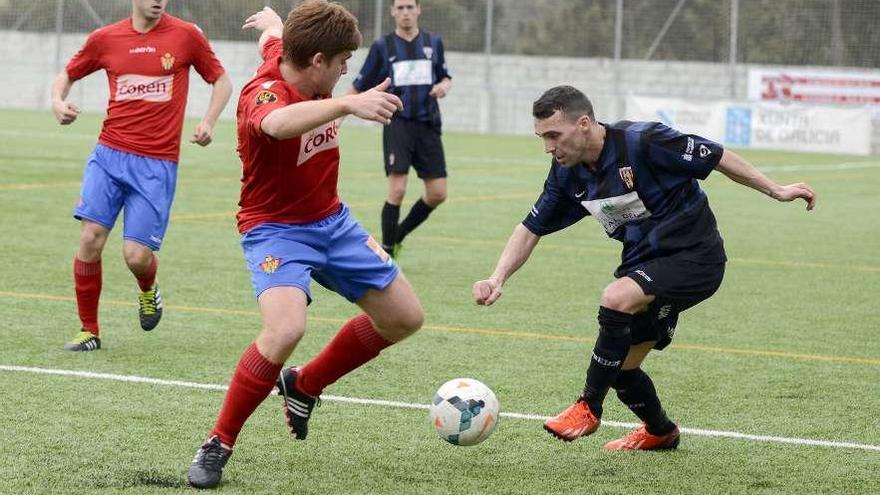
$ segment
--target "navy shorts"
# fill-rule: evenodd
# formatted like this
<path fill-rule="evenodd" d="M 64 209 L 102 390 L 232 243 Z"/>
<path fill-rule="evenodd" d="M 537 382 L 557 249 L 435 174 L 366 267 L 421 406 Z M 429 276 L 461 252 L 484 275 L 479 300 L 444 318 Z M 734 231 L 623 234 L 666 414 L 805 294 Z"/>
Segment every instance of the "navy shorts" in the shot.
<path fill-rule="evenodd" d="M 310 278 L 352 302 L 358 301 L 370 289 L 385 289 L 396 277 L 399 270 L 389 256 L 369 234 L 351 217 L 348 207 L 343 205 L 339 211 L 315 222 L 300 224 L 269 223 L 258 225 L 242 235 L 241 242 L 256 297 L 271 287 L 297 287 L 304 291 L 311 302 Z"/>
<path fill-rule="evenodd" d="M 155 251 L 160 249 L 170 218 L 170 212 L 176 188 L 177 163 L 139 156 L 98 144 L 85 165 L 80 198 L 74 210 L 74 218 L 90 220 L 111 231 L 120 212 L 124 207 L 123 232 L 124 239 L 137 242 Z"/>
<path fill-rule="evenodd" d="M 700 264 L 689 261 L 683 256 L 654 259 L 639 265 L 627 272 L 626 276 L 635 281 L 646 294 L 656 296 L 646 311 L 635 315 L 631 327 L 633 345 L 649 341 L 657 341 L 654 349 L 661 350 L 670 344 L 675 331 L 680 313 L 711 297 L 720 287 L 725 269 L 725 263 L 711 264 Z"/>
<path fill-rule="evenodd" d="M 444 150 L 442 145 L 440 128 L 430 123 L 410 120 L 398 117 L 392 119 L 391 123 L 383 128 L 383 143 L 384 159 L 386 176 L 392 174 L 407 174 L 411 165 L 415 169 L 420 179 L 442 178 L 447 176 Z"/>

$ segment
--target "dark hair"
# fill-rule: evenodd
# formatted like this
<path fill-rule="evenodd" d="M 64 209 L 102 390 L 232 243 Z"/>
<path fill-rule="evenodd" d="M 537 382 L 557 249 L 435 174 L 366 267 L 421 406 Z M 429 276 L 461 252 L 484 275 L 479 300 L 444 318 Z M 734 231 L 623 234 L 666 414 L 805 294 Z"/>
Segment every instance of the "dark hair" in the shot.
<path fill-rule="evenodd" d="M 579 90 L 571 86 L 562 85 L 551 88 L 543 93 L 533 104 L 533 116 L 537 119 L 546 119 L 553 115 L 555 112 L 560 111 L 568 118 L 572 120 L 576 120 L 584 115 L 589 116 L 591 120 L 595 120 L 593 106 L 591 102 L 587 96 Z"/>
<path fill-rule="evenodd" d="M 306 0 L 290 12 L 284 24 L 283 35 L 283 58 L 298 68 L 306 67 L 313 56 L 320 52 L 330 59 L 343 52 L 356 50 L 360 45 L 362 38 L 356 18 L 340 4 L 323 0 Z"/>

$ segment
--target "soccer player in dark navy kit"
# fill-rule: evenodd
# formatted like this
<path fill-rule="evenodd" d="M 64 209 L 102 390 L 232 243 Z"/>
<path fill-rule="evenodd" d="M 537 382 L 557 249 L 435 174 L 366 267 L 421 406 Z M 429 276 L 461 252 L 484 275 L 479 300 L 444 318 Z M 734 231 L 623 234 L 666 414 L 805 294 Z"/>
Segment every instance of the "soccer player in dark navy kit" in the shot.
<path fill-rule="evenodd" d="M 616 279 L 604 289 L 598 314 L 599 334 L 593 349 L 582 395 L 572 406 L 544 423 L 544 428 L 559 439 L 571 441 L 594 432 L 599 427 L 603 402 L 610 387 L 615 389 L 619 399 L 639 417 L 644 424 L 622 438 L 606 444 L 606 448 L 647 450 L 676 448 L 680 431 L 664 412 L 650 377 L 639 366 L 652 349 L 661 350 L 670 343 L 681 312 L 709 298 L 721 285 L 727 256 L 706 196 L 697 184 L 714 170 L 782 202 L 805 199 L 809 211 L 815 206 L 816 196 L 808 184 L 779 185 L 762 174 L 740 156 L 703 137 L 683 134 L 660 123 L 623 121 L 608 125 L 596 122 L 590 100 L 573 86 L 559 86 L 546 91 L 533 105 L 536 134 L 544 141 L 545 151 L 554 157 L 542 194 L 523 222 L 515 228 L 490 279 L 475 282 L 472 295 L 478 304 L 491 305 L 501 296 L 503 283 L 526 262 L 541 237 L 563 229 L 592 214 L 611 237 L 623 243 L 622 262 L 615 272 Z"/>
<path fill-rule="evenodd" d="M 401 98 L 404 107 L 383 130 L 383 148 L 385 168 L 389 186 L 388 195 L 381 213 L 382 247 L 395 257 L 404 238 L 428 218 L 431 212 L 445 200 L 447 195 L 446 163 L 441 138 L 441 119 L 438 100 L 447 94 L 451 86 L 451 78 L 446 65 L 443 43 L 439 35 L 419 29 L 418 20 L 420 13 L 419 0 L 392 0 L 391 14 L 395 21 L 395 31 L 373 42 L 363 67 L 353 84 L 352 93 L 368 90 L 390 76 L 392 83 L 391 92 Z M 424 181 L 425 193 L 413 205 L 405 219 L 399 223 L 400 207 L 406 192 L 409 167 L 415 168 L 418 177 Z"/>

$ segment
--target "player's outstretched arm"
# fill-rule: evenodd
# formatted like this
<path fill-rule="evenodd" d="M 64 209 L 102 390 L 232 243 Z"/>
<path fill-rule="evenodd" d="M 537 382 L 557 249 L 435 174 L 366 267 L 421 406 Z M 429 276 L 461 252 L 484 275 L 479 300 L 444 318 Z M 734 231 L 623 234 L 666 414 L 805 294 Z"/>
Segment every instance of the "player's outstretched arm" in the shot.
<path fill-rule="evenodd" d="M 815 207 L 817 198 L 812 188 L 807 183 L 797 183 L 785 185 L 778 184 L 767 177 L 739 155 L 729 150 L 725 149 L 716 169 L 735 182 L 748 186 L 782 202 L 788 202 L 798 199 L 803 199 L 807 204 L 806 209 L 811 210 Z"/>
<path fill-rule="evenodd" d="M 66 70 L 62 70 L 54 80 L 52 88 L 52 95 L 53 111 L 58 121 L 61 125 L 68 125 L 75 121 L 80 112 L 79 108 L 66 100 L 73 83 L 67 74 Z"/>
<path fill-rule="evenodd" d="M 386 92 L 391 84 L 391 79 L 387 78 L 373 88 L 363 92 L 355 94 L 348 94 L 344 97 L 349 103 L 350 110 L 349 114 L 354 115 L 362 119 L 378 122 L 386 125 L 390 123 L 392 117 L 395 112 L 403 109 L 403 105 L 400 99 L 396 95 Z"/>
<path fill-rule="evenodd" d="M 402 108 L 402 104 L 398 96 L 385 92 L 391 80 L 386 79 L 383 83 L 363 93 L 334 98 L 296 103 L 271 111 L 261 122 L 261 128 L 264 133 L 276 139 L 287 139 L 302 135 L 311 130 L 347 115 L 354 115 L 365 120 L 375 121 L 384 124 L 388 124 L 394 112 Z"/>
<path fill-rule="evenodd" d="M 243 24 L 242 29 L 252 28 L 262 32 L 258 41 L 258 46 L 260 51 L 269 38 L 274 37 L 281 38 L 283 33 L 283 21 L 279 15 L 271 8 L 267 6 L 247 18 Z"/>
<path fill-rule="evenodd" d="M 213 88 L 209 106 L 204 117 L 197 126 L 190 141 L 201 146 L 206 146 L 212 142 L 213 134 L 213 128 L 216 122 L 227 103 L 232 92 L 232 85 L 228 75 L 224 73 L 213 84 Z"/>
<path fill-rule="evenodd" d="M 353 85 L 351 86 L 350 86 L 345 95 L 346 96 L 352 95 L 356 95 L 360 93 Z M 346 116 L 344 115 L 338 119 L 336 123 L 337 127 L 342 125 L 344 121 Z"/>
<path fill-rule="evenodd" d="M 488 279 L 475 282 L 472 288 L 472 294 L 475 301 L 478 305 L 491 305 L 501 297 L 503 283 L 527 261 L 541 237 L 530 231 L 520 223 L 512 233 L 503 251 L 492 275 Z"/>

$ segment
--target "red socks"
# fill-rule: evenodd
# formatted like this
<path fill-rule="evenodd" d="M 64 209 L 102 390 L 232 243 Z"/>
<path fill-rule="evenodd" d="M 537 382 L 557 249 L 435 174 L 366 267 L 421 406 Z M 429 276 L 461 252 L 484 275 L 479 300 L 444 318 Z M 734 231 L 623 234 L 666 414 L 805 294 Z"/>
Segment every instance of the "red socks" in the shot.
<path fill-rule="evenodd" d="M 347 322 L 332 340 L 322 349 L 320 353 L 303 367 L 298 374 L 297 386 L 302 392 L 315 397 L 319 396 L 325 387 L 333 383 L 346 374 L 376 357 L 382 349 L 391 346 L 393 342 L 388 341 L 379 334 L 366 314 L 362 314 Z"/>
<path fill-rule="evenodd" d="M 229 447 L 233 446 L 242 427 L 249 417 L 269 394 L 278 379 L 282 364 L 276 364 L 266 359 L 258 350 L 255 342 L 247 348 L 240 359 L 233 376 L 217 421 L 209 436 L 218 435 L 221 442 Z"/>
<path fill-rule="evenodd" d="M 83 329 L 97 336 L 99 335 L 98 314 L 99 299 L 102 286 L 102 275 L 101 260 L 94 262 L 85 262 L 75 257 L 74 264 L 74 273 L 75 291 L 79 316 Z"/>
<path fill-rule="evenodd" d="M 347 322 L 329 344 L 314 358 L 299 371 L 297 385 L 302 392 L 314 396 L 320 395 L 324 388 L 344 375 L 376 357 L 381 350 L 393 344 L 379 335 L 366 314 L 362 314 Z M 236 368 L 217 421 L 209 436 L 218 435 L 223 445 L 233 446 L 244 423 L 275 386 L 283 364 L 276 364 L 266 359 L 253 343 L 243 354 Z"/>
<path fill-rule="evenodd" d="M 141 291 L 145 292 L 152 288 L 155 283 L 157 270 L 158 260 L 157 256 L 153 255 L 151 263 L 146 272 L 140 275 L 136 275 L 137 282 Z"/>
<path fill-rule="evenodd" d="M 101 260 L 94 262 L 84 262 L 75 256 L 74 263 L 74 279 L 78 313 L 83 329 L 97 336 L 99 335 L 98 312 L 99 300 L 102 287 L 102 269 Z M 141 291 L 149 290 L 155 284 L 158 262 L 158 258 L 154 255 L 149 268 L 144 274 L 136 277 Z"/>

